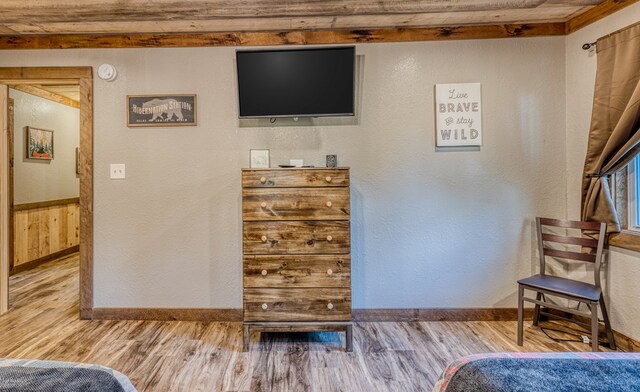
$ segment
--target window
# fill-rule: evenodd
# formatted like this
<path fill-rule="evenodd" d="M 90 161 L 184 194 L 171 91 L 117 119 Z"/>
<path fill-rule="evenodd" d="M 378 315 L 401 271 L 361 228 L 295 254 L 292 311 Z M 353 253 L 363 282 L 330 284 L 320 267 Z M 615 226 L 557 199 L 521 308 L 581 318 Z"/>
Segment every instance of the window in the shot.
<path fill-rule="evenodd" d="M 628 165 L 627 184 L 628 203 L 627 220 L 628 224 L 627 225 L 626 230 L 640 231 L 640 159 L 637 155 Z"/>
<path fill-rule="evenodd" d="M 640 155 L 634 158 L 627 166 L 615 174 L 611 185 L 613 185 L 613 194 L 619 219 L 621 223 L 622 229 L 621 233 L 611 235 L 609 239 L 609 244 L 619 247 L 640 251 Z"/>

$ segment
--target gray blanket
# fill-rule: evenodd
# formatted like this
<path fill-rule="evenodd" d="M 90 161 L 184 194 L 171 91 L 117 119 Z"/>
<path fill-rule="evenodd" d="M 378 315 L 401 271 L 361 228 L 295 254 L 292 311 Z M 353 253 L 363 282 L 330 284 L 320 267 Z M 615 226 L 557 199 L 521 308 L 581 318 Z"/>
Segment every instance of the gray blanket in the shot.
<path fill-rule="evenodd" d="M 0 392 L 125 392 L 120 383 L 112 374 L 102 370 L 85 368 L 44 368 L 28 367 L 9 366 L 5 367 L 0 367 Z"/>
<path fill-rule="evenodd" d="M 635 392 L 640 391 L 640 361 L 636 360 L 563 359 L 526 359 L 500 358 L 486 358 L 464 364 L 452 377 L 445 392 L 533 392 Z"/>

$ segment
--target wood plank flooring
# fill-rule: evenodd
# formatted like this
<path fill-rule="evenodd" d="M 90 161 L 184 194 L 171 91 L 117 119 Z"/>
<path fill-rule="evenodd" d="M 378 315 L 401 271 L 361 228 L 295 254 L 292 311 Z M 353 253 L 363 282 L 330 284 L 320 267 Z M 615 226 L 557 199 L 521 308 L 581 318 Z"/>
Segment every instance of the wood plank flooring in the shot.
<path fill-rule="evenodd" d="M 248 353 L 242 353 L 242 323 L 163 322 L 155 321 L 82 321 L 78 319 L 78 256 L 74 255 L 11 277 L 11 312 L 0 318 L 0 357 L 41 359 L 95 363 L 114 368 L 129 376 L 139 391 L 424 391 L 430 390 L 447 363 L 461 356 L 475 353 L 509 351 L 588 351 L 590 346 L 580 343 L 555 343 L 528 322 L 525 329 L 525 344 L 522 349 L 515 344 L 516 322 L 362 322 L 354 324 L 354 353 L 346 353 L 342 350 L 344 337 L 336 333 L 265 334 L 260 338 L 252 335 L 252 350 Z"/>

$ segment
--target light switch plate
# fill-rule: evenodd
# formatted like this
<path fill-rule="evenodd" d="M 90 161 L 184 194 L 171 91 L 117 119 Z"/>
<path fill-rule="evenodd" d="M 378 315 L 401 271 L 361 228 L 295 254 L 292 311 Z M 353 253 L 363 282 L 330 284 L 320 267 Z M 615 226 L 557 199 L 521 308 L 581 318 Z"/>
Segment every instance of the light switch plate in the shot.
<path fill-rule="evenodd" d="M 125 164 L 111 164 L 110 167 L 110 178 L 113 179 L 126 179 Z"/>

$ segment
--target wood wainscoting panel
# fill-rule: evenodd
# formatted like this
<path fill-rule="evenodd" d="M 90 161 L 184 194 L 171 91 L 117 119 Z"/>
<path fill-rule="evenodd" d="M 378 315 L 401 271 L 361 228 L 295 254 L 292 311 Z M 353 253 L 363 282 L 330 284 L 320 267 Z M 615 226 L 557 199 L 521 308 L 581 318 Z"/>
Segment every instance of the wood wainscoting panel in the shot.
<path fill-rule="evenodd" d="M 49 201 L 41 203 L 31 203 L 27 205 L 16 205 L 14 211 L 14 267 L 40 260 L 54 254 L 79 245 L 79 227 L 80 223 L 79 216 L 79 204 L 77 199 L 65 199 L 60 202 Z M 33 208 L 25 208 L 29 205 Z"/>

